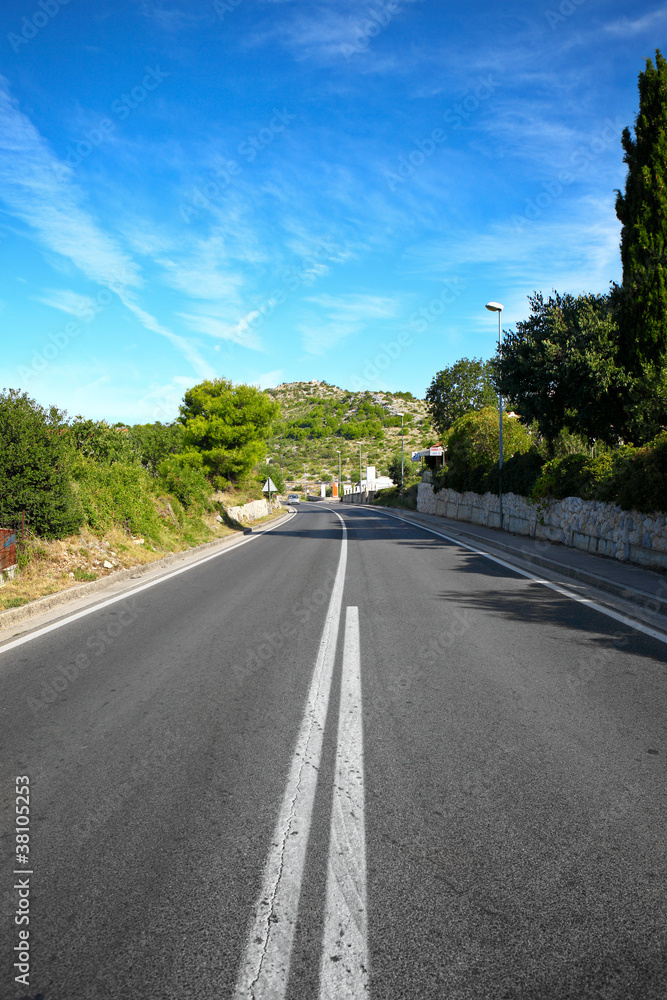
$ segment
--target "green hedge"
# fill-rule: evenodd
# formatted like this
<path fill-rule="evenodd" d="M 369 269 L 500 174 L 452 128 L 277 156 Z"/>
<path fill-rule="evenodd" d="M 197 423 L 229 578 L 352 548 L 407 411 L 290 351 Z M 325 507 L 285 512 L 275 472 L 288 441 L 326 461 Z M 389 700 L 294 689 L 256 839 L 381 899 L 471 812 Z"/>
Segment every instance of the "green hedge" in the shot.
<path fill-rule="evenodd" d="M 649 513 L 658 511 L 667 512 L 667 431 L 663 431 L 657 438 L 640 449 L 629 445 L 596 457 L 579 454 L 569 455 L 547 461 L 535 450 L 513 456 L 503 464 L 502 481 L 503 493 L 512 493 L 530 498 L 534 503 L 551 498 L 560 500 L 570 497 L 614 503 L 623 509 Z M 498 493 L 498 466 L 479 466 L 446 470 L 434 478 L 434 489 L 450 488 L 461 492 L 470 491 L 478 493 Z"/>
<path fill-rule="evenodd" d="M 641 448 L 625 446 L 614 452 L 593 458 L 581 455 L 567 456 L 547 463 L 532 492 L 532 499 L 536 501 L 547 498 L 562 499 L 571 496 L 617 504 L 623 509 L 648 513 L 667 510 L 667 432 L 663 432 L 653 441 Z"/>

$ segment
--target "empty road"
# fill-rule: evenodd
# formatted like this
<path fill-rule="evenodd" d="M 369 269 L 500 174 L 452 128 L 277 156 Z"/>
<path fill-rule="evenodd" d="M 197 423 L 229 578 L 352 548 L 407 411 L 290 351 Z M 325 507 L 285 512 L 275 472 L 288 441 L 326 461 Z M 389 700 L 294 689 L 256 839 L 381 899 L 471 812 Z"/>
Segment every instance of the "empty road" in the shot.
<path fill-rule="evenodd" d="M 45 1000 L 344 998 L 464 1000 L 664 999 L 667 991 L 665 724 L 667 645 L 659 639 L 463 547 L 377 510 L 304 503 L 294 517 L 262 535 L 134 592 L 45 632 L 0 646 L 2 894 L 0 996 L 13 1000 L 42 993 Z"/>

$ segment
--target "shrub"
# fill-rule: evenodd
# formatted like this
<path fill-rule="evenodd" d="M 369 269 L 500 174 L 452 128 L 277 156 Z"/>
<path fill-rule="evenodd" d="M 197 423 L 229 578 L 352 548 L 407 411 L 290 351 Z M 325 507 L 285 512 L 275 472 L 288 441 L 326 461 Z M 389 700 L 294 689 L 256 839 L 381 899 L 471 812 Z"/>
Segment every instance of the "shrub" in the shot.
<path fill-rule="evenodd" d="M 534 487 L 531 496 L 534 501 L 550 498 L 557 499 L 564 499 L 568 497 L 579 497 L 583 499 L 595 499 L 595 459 L 579 454 L 551 460 L 544 465 L 541 474 Z"/>
<path fill-rule="evenodd" d="M 161 487 L 169 493 L 176 497 L 185 509 L 193 508 L 201 510 L 211 509 L 211 487 L 205 476 L 202 457 L 198 452 L 188 452 L 177 455 L 172 455 L 159 463 L 158 467 L 158 481 Z"/>
<path fill-rule="evenodd" d="M 511 493 L 530 498 L 546 460 L 533 447 L 529 451 L 514 455 L 503 463 L 502 474 L 502 489 L 504 494 Z M 485 480 L 485 491 L 498 494 L 498 464 L 487 472 Z"/>
<path fill-rule="evenodd" d="M 79 415 L 66 427 L 64 435 L 70 447 L 88 457 L 93 458 L 97 461 L 111 464 L 118 462 L 129 464 L 139 461 L 139 452 L 127 426 L 111 426 L 104 421 L 97 421 L 86 419 Z"/>
<path fill-rule="evenodd" d="M 657 511 L 667 511 L 667 432 L 663 432 L 649 444 L 639 449 L 625 448 L 617 454 L 610 473 L 604 482 L 600 484 L 597 498 L 616 503 L 625 510 L 633 509 L 645 513 Z"/>
<path fill-rule="evenodd" d="M 83 521 L 83 515 L 71 487 L 69 469 L 69 451 L 64 442 L 65 414 L 52 407 L 47 412 L 25 393 L 10 389 L 0 396 L 0 514 L 7 522 L 17 520 L 24 510 L 32 531 L 46 538 L 61 538 L 76 531 Z"/>
<path fill-rule="evenodd" d="M 161 530 L 161 523 L 155 507 L 153 492 L 153 482 L 148 472 L 137 464 L 127 465 L 118 461 L 111 465 L 101 464 L 78 453 L 72 463 L 72 473 L 78 500 L 86 522 L 92 530 L 100 534 L 115 526 L 120 526 L 133 533 L 157 539 Z"/>

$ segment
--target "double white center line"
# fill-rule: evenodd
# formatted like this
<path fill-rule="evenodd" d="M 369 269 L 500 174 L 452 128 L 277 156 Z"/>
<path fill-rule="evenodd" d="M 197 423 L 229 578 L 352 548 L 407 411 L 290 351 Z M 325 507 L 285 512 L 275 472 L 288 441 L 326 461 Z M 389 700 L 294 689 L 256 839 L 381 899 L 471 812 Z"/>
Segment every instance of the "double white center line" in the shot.
<path fill-rule="evenodd" d="M 235 1000 L 282 1000 L 286 994 L 296 922 L 339 632 L 347 555 L 347 531 L 341 517 L 342 530 L 341 553 L 304 714 L 285 791 L 264 872 L 263 883 L 236 983 Z M 323 947 L 320 976 L 320 998 L 355 999 L 367 995 L 368 979 L 362 723 L 358 608 L 347 608 L 336 765 L 327 881 Z"/>

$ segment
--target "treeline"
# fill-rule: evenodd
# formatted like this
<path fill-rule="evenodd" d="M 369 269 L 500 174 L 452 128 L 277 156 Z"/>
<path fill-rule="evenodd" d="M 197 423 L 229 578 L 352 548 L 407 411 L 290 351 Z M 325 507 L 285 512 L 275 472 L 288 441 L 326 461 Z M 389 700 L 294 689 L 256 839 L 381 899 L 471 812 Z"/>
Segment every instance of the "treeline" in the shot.
<path fill-rule="evenodd" d="M 449 467 L 438 482 L 456 489 L 499 490 L 497 409 L 494 433 L 491 407 L 497 406 L 498 393 L 518 419 L 505 418 L 502 489 L 537 498 L 572 496 L 609 501 L 644 511 L 667 509 L 667 157 L 667 62 L 657 50 L 655 65 L 649 60 L 639 78 L 639 108 L 633 136 L 626 127 L 621 140 L 628 169 L 624 193 L 617 192 L 616 212 L 621 225 L 622 284 L 612 284 L 609 294 L 534 294 L 529 298 L 530 316 L 504 335 L 501 347 L 490 361 L 463 359 L 435 376 L 426 394 L 430 415 L 449 451 Z M 480 443 L 494 441 L 494 459 Z"/>
<path fill-rule="evenodd" d="M 212 509 L 212 491 L 242 486 L 259 497 L 258 476 L 264 472 L 260 464 L 266 453 L 265 439 L 280 408 L 256 388 L 218 379 L 201 383 L 186 392 L 178 418 L 173 424 L 114 425 L 77 416 L 70 420 L 57 407 L 43 408 L 19 390 L 7 390 L 0 395 L 0 527 L 17 522 L 24 512 L 33 533 L 48 538 L 66 537 L 86 525 L 98 533 L 119 525 L 132 533 L 157 538 L 169 522 L 184 529 L 189 521 Z"/>

